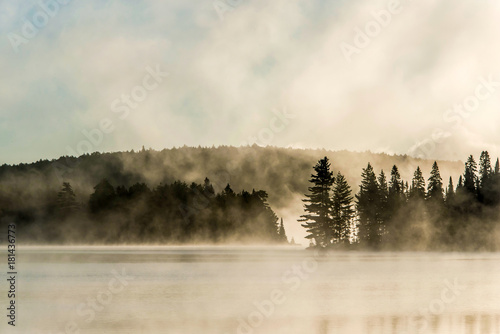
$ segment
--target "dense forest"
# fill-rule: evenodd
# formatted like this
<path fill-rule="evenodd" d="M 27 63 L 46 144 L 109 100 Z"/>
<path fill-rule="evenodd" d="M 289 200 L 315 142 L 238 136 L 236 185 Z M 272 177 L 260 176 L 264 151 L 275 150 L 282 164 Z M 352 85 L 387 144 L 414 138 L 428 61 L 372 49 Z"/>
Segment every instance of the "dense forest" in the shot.
<path fill-rule="evenodd" d="M 328 157 L 321 159 L 314 167 L 315 173 L 311 175 L 309 191 L 304 200 L 305 206 L 305 213 L 299 221 L 308 233 L 307 238 L 311 240 L 311 247 L 336 248 L 358 248 L 376 250 L 458 250 L 462 251 L 491 250 L 498 250 L 500 237 L 500 168 L 498 158 L 493 168 L 489 152 L 483 151 L 478 165 L 472 155 L 466 160 L 464 174 L 459 176 L 456 188 L 451 177 L 444 187 L 438 163 L 434 161 L 427 184 L 421 169 L 417 167 L 410 182 L 403 180 L 397 166 L 393 166 L 388 177 L 383 170 L 377 176 L 370 162 L 363 170 L 358 193 L 353 197 L 351 188 L 341 172 L 334 176 Z"/>
<path fill-rule="evenodd" d="M 420 159 L 405 155 L 390 155 L 382 153 L 337 151 L 318 149 L 298 149 L 274 147 L 261 147 L 254 145 L 241 147 L 222 146 L 218 147 L 189 147 L 171 148 L 158 151 L 144 148 L 137 151 L 85 154 L 79 157 L 65 156 L 56 159 L 11 165 L 5 164 L 0 167 L 0 209 L 5 208 L 20 210 L 28 209 L 36 211 L 45 206 L 47 198 L 58 192 L 63 182 L 69 182 L 80 199 L 86 198 L 94 191 L 93 187 L 105 178 L 115 186 L 122 185 L 129 187 L 137 183 L 146 183 L 151 189 L 159 184 L 169 184 L 179 180 L 189 184 L 193 182 L 202 183 L 205 177 L 209 178 L 217 192 L 221 191 L 229 182 L 235 191 L 258 189 L 265 189 L 269 195 L 269 203 L 278 212 L 285 208 L 294 212 L 287 217 L 288 222 L 301 213 L 300 199 L 306 190 L 311 166 L 322 157 L 327 156 L 333 160 L 336 171 L 342 170 L 347 180 L 356 188 L 360 181 L 360 172 L 369 160 L 377 168 L 388 170 L 396 163 L 403 178 L 410 178 L 417 165 L 421 167 L 424 173 L 429 172 L 433 161 Z M 443 177 L 458 175 L 462 170 L 463 163 L 458 161 L 438 161 Z"/>
<path fill-rule="evenodd" d="M 317 246 L 380 249 L 438 250 L 459 250 L 496 249 L 496 239 L 500 240 L 498 229 L 498 163 L 493 167 L 486 151 L 482 153 L 478 166 L 472 157 L 467 160 L 465 173 L 461 162 L 422 160 L 403 155 L 390 155 L 365 152 L 310 150 L 270 147 L 253 146 L 239 148 L 224 146 L 216 148 L 186 147 L 156 151 L 143 149 L 137 152 L 95 153 L 25 164 L 0 166 L 0 220 L 2 224 L 13 221 L 19 225 L 25 243 L 102 243 L 275 242 L 285 242 L 285 227 L 296 236 L 300 225 L 292 222 L 304 213 L 301 222 L 309 232 L 309 237 Z M 311 167 L 324 156 L 332 157 L 332 166 L 327 162 L 321 175 L 310 178 Z M 327 175 L 324 193 L 316 193 L 309 181 L 316 182 Z M 326 211 L 320 215 L 316 212 L 318 197 Z M 300 201 L 307 192 L 305 214 Z M 285 225 L 278 223 L 278 216 L 285 217 Z M 444 187 L 441 177 L 451 183 Z"/>
<path fill-rule="evenodd" d="M 216 193 L 209 179 L 205 177 L 204 184 L 199 184 L 176 181 L 171 184 L 161 184 L 151 190 L 145 183 L 137 183 L 128 188 L 121 186 L 113 187 L 106 178 L 97 184 L 87 201 L 81 202 L 75 194 L 70 183 L 64 182 L 60 191 L 47 202 L 36 221 L 29 215 L 33 212 L 10 212 L 5 209 L 3 213 L 18 223 L 18 232 L 31 242 L 60 244 L 67 243 L 89 243 L 94 244 L 139 243 L 177 244 L 184 243 L 288 243 L 282 219 L 278 224 L 278 218 L 267 202 L 268 194 L 263 190 L 249 192 L 244 190 L 236 194 L 228 184 L 220 193 Z"/>

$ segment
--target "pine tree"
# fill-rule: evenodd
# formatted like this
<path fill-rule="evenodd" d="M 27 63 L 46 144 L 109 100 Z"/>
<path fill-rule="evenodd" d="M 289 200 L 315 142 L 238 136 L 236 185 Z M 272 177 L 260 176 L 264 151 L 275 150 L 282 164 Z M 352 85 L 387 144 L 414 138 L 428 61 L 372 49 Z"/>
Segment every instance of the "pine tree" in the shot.
<path fill-rule="evenodd" d="M 397 230 L 396 226 L 398 222 L 394 221 L 396 217 L 406 201 L 405 190 L 405 184 L 402 180 L 398 169 L 396 165 L 394 165 L 391 170 L 391 177 L 389 181 L 387 203 L 387 209 L 386 224 L 390 230 L 389 225 L 393 225 L 392 228 Z"/>
<path fill-rule="evenodd" d="M 59 213 L 63 216 L 66 216 L 70 214 L 75 213 L 78 209 L 78 205 L 76 201 L 76 196 L 69 182 L 64 182 L 61 190 L 58 194 L 57 205 Z"/>
<path fill-rule="evenodd" d="M 380 233 L 383 234 L 385 233 L 385 229 L 386 223 L 390 215 L 388 208 L 388 199 L 389 193 L 387 181 L 385 174 L 382 169 L 377 180 L 378 184 L 378 189 L 379 193 L 378 196 L 378 200 L 377 217 L 378 223 L 381 229 Z"/>
<path fill-rule="evenodd" d="M 452 205 L 454 201 L 455 195 L 454 187 L 452 177 L 450 176 L 449 180 L 449 184 L 446 190 L 446 197 L 445 197 L 447 205 Z"/>
<path fill-rule="evenodd" d="M 500 168 L 499 159 L 497 158 L 495 166 L 492 184 L 493 190 L 493 195 L 492 193 L 493 200 L 493 204 L 495 205 L 499 205 L 500 203 Z"/>
<path fill-rule="evenodd" d="M 396 165 L 395 164 L 392 168 L 391 173 L 391 178 L 389 182 L 389 197 L 392 198 L 396 199 L 397 198 L 401 198 L 404 192 L 404 185 L 401 179 L 401 176 L 398 169 Z"/>
<path fill-rule="evenodd" d="M 479 170 L 480 188 L 484 188 L 488 182 L 490 177 L 493 173 L 493 171 L 491 165 L 491 160 L 488 152 L 484 150 L 481 154 L 480 159 L 479 166 Z"/>
<path fill-rule="evenodd" d="M 463 176 L 461 175 L 460 174 L 456 190 L 456 194 L 457 193 L 462 190 L 464 186 L 463 183 Z"/>
<path fill-rule="evenodd" d="M 381 238 L 381 229 L 379 225 L 378 214 L 379 192 L 379 185 L 376 176 L 370 163 L 368 163 L 367 167 L 363 169 L 362 175 L 362 179 L 359 192 L 356 196 L 356 208 L 358 213 L 359 225 L 359 242 L 366 243 L 367 246 L 375 248 L 379 246 Z"/>
<path fill-rule="evenodd" d="M 491 160 L 488 151 L 483 151 L 480 156 L 479 169 L 479 175 L 477 183 L 477 194 L 479 202 L 483 203 L 488 205 L 494 202 L 493 196 L 494 198 L 493 190 L 494 192 L 493 179 L 494 172 L 491 165 Z"/>
<path fill-rule="evenodd" d="M 472 194 L 476 195 L 477 177 L 477 165 L 472 155 L 470 155 L 465 165 L 464 179 L 463 181 L 465 190 L 471 194 Z"/>
<path fill-rule="evenodd" d="M 334 239 L 335 242 L 344 243 L 349 243 L 349 239 L 351 234 L 351 224 L 354 213 L 352 202 L 353 198 L 351 195 L 351 189 L 344 176 L 340 172 L 336 175 L 332 203 L 332 227 Z"/>
<path fill-rule="evenodd" d="M 427 189 L 427 199 L 434 202 L 439 203 L 443 202 L 443 186 L 442 179 L 440 175 L 439 168 L 437 162 L 435 161 L 432 167 L 429 179 L 427 180 L 429 181 Z"/>
<path fill-rule="evenodd" d="M 287 238 L 283 222 L 283 218 L 281 218 L 280 223 L 278 234 L 279 238 L 279 242 L 287 243 L 288 242 L 288 238 Z"/>
<path fill-rule="evenodd" d="M 425 180 L 423 176 L 422 172 L 419 165 L 414 173 L 410 190 L 410 199 L 419 199 L 423 200 L 425 197 Z"/>
<path fill-rule="evenodd" d="M 314 239 L 317 246 L 325 247 L 329 245 L 333 237 L 331 229 L 331 222 L 330 213 L 332 205 L 330 194 L 332 186 L 335 180 L 333 174 L 330 170 L 330 163 L 327 157 L 323 157 L 313 168 L 316 173 L 311 175 L 310 182 L 314 185 L 308 188 L 310 194 L 304 194 L 307 198 L 303 200 L 305 208 L 306 214 L 302 215 L 299 221 L 305 224 L 301 224 L 309 233 L 305 238 Z"/>

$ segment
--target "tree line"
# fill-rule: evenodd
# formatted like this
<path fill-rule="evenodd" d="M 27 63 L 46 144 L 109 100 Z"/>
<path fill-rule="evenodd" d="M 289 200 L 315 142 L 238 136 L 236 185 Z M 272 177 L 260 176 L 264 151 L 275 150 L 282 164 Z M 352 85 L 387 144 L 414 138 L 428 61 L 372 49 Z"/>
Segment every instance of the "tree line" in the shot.
<path fill-rule="evenodd" d="M 287 243 L 287 238 L 282 219 L 278 224 L 278 218 L 267 202 L 268 194 L 262 190 L 243 191 L 235 193 L 229 184 L 218 194 L 207 177 L 202 184 L 176 181 L 170 184 L 161 184 L 151 190 L 145 183 L 136 183 L 130 187 L 118 186 L 116 188 L 105 179 L 96 185 L 93 192 L 85 203 L 80 203 L 70 183 L 64 182 L 56 198 L 47 205 L 45 217 L 40 224 L 36 224 L 38 232 L 34 241 L 60 243 L 68 242 L 91 243 L 202 243 L 235 242 L 242 243 L 248 242 Z"/>
<path fill-rule="evenodd" d="M 311 175 L 309 191 L 304 200 L 304 213 L 299 220 L 307 231 L 312 246 L 321 247 L 340 247 L 397 250 L 498 250 L 500 202 L 500 168 L 498 158 L 493 168 L 488 151 L 482 151 L 478 165 L 472 155 L 466 160 L 464 174 L 459 176 L 456 188 L 451 176 L 446 187 L 444 186 L 437 162 L 433 164 L 427 183 L 419 166 L 417 167 L 410 182 L 402 180 L 397 165 L 393 166 L 388 177 L 383 170 L 377 176 L 370 162 L 362 171 L 359 192 L 353 196 L 352 191 L 344 176 L 340 172 L 334 177 L 328 157 L 321 159 L 313 168 L 315 173 Z"/>

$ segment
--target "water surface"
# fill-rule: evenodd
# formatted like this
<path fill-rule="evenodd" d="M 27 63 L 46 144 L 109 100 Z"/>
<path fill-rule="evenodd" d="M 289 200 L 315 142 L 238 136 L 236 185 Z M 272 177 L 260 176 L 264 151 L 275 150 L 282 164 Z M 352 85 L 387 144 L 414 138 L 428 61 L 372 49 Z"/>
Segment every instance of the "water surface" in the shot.
<path fill-rule="evenodd" d="M 20 247 L 18 255 L 18 325 L 14 331 L 3 322 L 1 328 L 13 333 L 253 333 L 350 333 L 500 333 L 500 253 L 467 254 L 449 253 L 381 253 L 341 252 L 322 256 L 294 247 Z M 0 297 L 1 306 L 7 305 L 7 296 L 3 293 Z"/>

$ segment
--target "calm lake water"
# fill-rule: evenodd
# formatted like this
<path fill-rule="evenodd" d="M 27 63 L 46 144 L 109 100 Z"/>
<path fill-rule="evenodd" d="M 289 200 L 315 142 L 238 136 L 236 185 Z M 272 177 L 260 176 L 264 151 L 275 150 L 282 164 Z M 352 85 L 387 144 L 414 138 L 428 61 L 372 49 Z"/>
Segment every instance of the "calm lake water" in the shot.
<path fill-rule="evenodd" d="M 500 253 L 467 254 L 451 253 L 378 253 L 347 252 L 319 255 L 299 248 L 229 247 L 50 247 L 33 248 L 20 247 L 18 251 L 17 324 L 15 330 L 7 326 L 4 314 L 0 328 L 2 333 L 230 333 L 288 333 L 374 333 L 500 333 Z M 6 292 L 0 295 L 1 309 L 8 307 Z M 2 270 L 2 281 L 5 287 L 5 270 Z"/>

